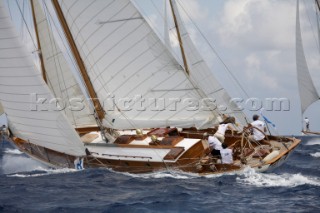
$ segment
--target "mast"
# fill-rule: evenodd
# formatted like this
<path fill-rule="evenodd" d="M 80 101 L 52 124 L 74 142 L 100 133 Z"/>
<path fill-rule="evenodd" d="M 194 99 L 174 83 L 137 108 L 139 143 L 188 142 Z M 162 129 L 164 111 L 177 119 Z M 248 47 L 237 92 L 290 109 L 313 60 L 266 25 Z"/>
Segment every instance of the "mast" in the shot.
<path fill-rule="evenodd" d="M 44 81 L 47 83 L 47 79 L 46 72 L 44 65 L 44 63 L 41 49 L 41 45 L 40 43 L 38 30 L 37 21 L 35 15 L 34 4 L 34 0 L 30 0 L 30 1 L 32 12 L 34 27 L 37 41 L 38 49 L 38 54 L 40 61 L 41 70 Z"/>
<path fill-rule="evenodd" d="M 95 111 L 99 120 L 99 124 L 101 122 L 105 116 L 105 113 L 101 104 L 94 89 L 87 72 L 86 68 L 78 50 L 76 46 L 75 42 L 69 29 L 67 23 L 63 14 L 60 6 L 58 2 L 58 0 L 52 0 L 53 5 L 55 9 L 59 20 L 66 36 L 66 38 L 70 46 L 70 48 L 74 56 L 80 71 L 80 73 L 85 83 L 88 92 L 94 106 Z"/>
<path fill-rule="evenodd" d="M 185 53 L 182 40 L 180 32 L 180 30 L 177 19 L 174 9 L 172 0 L 170 0 L 171 11 L 172 11 L 174 21 L 177 33 L 179 44 L 182 56 L 183 61 L 185 68 L 186 73 L 189 75 L 190 75 L 189 69 Z"/>

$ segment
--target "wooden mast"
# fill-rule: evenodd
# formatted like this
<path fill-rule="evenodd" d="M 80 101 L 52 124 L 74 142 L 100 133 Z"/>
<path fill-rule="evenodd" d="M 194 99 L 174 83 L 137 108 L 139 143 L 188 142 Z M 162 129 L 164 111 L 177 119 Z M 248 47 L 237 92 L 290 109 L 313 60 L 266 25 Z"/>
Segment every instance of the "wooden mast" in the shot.
<path fill-rule="evenodd" d="M 39 38 L 39 36 L 37 22 L 35 15 L 34 4 L 34 0 L 31 0 L 31 5 L 33 20 L 34 26 L 36 37 L 38 48 L 38 50 L 37 50 L 39 54 L 37 55 L 39 55 L 41 70 L 44 81 L 47 83 L 47 79 L 46 72 L 44 65 L 42 53 L 41 46 Z"/>
<path fill-rule="evenodd" d="M 52 0 L 53 5 L 55 9 L 60 22 L 66 36 L 67 41 L 69 42 L 70 48 L 72 52 L 79 67 L 80 72 L 87 88 L 90 97 L 93 103 L 95 110 L 100 121 L 105 117 L 105 113 L 101 104 L 97 97 L 97 95 L 94 89 L 87 72 L 86 68 L 78 50 L 76 46 L 76 45 L 66 21 L 60 6 L 58 2 L 58 0 Z"/>
<path fill-rule="evenodd" d="M 187 59 L 186 58 L 184 49 L 182 40 L 180 32 L 180 30 L 177 19 L 175 13 L 173 6 L 173 4 L 172 0 L 170 0 L 171 11 L 172 11 L 174 21 L 177 33 L 179 44 L 182 56 L 183 61 L 185 68 L 185 70 L 188 75 L 190 74 L 189 69 L 187 62 Z"/>

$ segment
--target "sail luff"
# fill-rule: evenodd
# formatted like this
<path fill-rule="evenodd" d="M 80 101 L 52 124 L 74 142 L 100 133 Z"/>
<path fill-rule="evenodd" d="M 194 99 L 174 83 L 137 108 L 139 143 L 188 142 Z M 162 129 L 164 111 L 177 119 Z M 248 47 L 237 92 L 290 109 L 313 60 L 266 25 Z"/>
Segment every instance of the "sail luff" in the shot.
<path fill-rule="evenodd" d="M 310 74 L 305 56 L 303 46 L 301 29 L 300 22 L 299 1 L 300 0 L 297 0 L 296 19 L 296 57 L 297 75 L 299 91 L 300 98 L 301 104 L 301 111 L 302 115 L 311 104 L 315 102 L 320 98 L 318 93 L 315 87 Z"/>
<path fill-rule="evenodd" d="M 318 38 L 318 49 L 320 53 L 320 4 L 319 0 L 316 0 L 316 8 L 317 6 L 316 13 L 317 28 Z"/>
<path fill-rule="evenodd" d="M 101 104 L 94 89 L 91 81 L 89 77 L 85 66 L 77 48 L 72 35 L 70 31 L 67 23 L 63 14 L 60 6 L 58 0 L 52 0 L 53 5 L 56 11 L 58 17 L 67 39 L 78 66 L 82 77 L 84 81 L 94 107 L 98 117 L 100 121 L 105 117 L 105 113 Z"/>
<path fill-rule="evenodd" d="M 41 70 L 44 81 L 47 83 L 47 79 L 46 72 L 45 68 L 42 54 L 41 49 L 41 44 L 39 39 L 39 35 L 37 23 L 36 18 L 34 7 L 34 0 L 30 0 L 31 7 L 33 20 L 34 29 L 35 31 L 36 37 L 38 48 L 38 55 L 39 57 Z"/>

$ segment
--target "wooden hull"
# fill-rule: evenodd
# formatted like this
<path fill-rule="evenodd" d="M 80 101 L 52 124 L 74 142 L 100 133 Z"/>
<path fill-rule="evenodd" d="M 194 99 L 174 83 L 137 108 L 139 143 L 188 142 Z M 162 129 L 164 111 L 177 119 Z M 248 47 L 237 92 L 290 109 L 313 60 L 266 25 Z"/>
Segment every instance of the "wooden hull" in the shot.
<path fill-rule="evenodd" d="M 119 172 L 140 173 L 147 173 L 164 170 L 179 170 L 185 172 L 196 173 L 200 175 L 215 174 L 240 171 L 249 166 L 260 172 L 270 171 L 283 163 L 294 149 L 298 146 L 301 141 L 294 138 L 290 138 L 270 137 L 273 149 L 277 149 L 279 153 L 267 161 L 264 161 L 265 156 L 256 157 L 251 153 L 246 156 L 247 162 L 243 162 L 243 158 L 234 151 L 234 164 L 223 164 L 211 158 L 209 149 L 206 141 L 198 138 L 187 141 L 177 142 L 176 145 L 164 145 L 152 146 L 148 145 L 114 144 L 84 144 L 91 154 L 83 158 L 85 168 L 109 168 Z M 18 138 L 12 138 L 12 142 L 23 152 L 35 159 L 54 167 L 75 168 L 74 163 L 76 157 L 44 148 L 22 140 Z M 241 140 L 241 135 L 233 135 L 235 136 L 226 135 L 226 142 L 228 145 L 233 144 L 238 144 Z M 143 155 L 131 155 L 137 150 Z M 181 146 L 188 143 L 189 147 L 182 148 Z M 252 149 L 261 149 L 262 145 Z M 191 132 L 188 137 L 195 134 Z"/>

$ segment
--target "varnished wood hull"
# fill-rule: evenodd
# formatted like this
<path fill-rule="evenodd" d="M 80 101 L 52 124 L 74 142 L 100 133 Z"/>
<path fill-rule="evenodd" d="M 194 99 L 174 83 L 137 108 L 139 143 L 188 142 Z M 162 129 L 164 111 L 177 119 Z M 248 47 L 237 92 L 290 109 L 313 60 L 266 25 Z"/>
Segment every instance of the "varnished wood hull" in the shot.
<path fill-rule="evenodd" d="M 109 159 L 106 157 L 99 157 L 91 155 L 84 156 L 84 168 L 109 168 L 119 172 L 140 173 L 147 173 L 164 170 L 178 170 L 186 172 L 196 173 L 202 175 L 223 173 L 228 172 L 241 171 L 246 166 L 239 163 L 235 164 L 228 164 L 214 163 L 204 160 L 204 156 L 208 156 L 209 150 L 203 145 L 203 141 L 200 141 L 194 145 L 184 153 L 174 162 L 164 162 L 166 161 L 153 162 L 147 159 L 142 161 L 132 160 Z M 74 168 L 74 162 L 76 157 L 61 153 L 42 147 L 30 143 L 17 138 L 12 138 L 12 142 L 23 152 L 32 157 L 53 167 Z M 268 162 L 260 163 L 249 165 L 250 166 L 258 171 L 264 172 L 273 169 L 278 166 L 287 159 L 288 155 L 298 146 L 301 141 L 295 138 L 291 139 L 285 138 L 282 140 L 289 140 L 291 145 L 284 151 L 275 158 Z M 226 141 L 231 144 L 237 142 L 242 137 L 236 136 L 227 136 Z M 125 145 L 120 145 L 120 147 L 125 147 Z M 274 140 L 279 138 L 274 137 Z"/>

